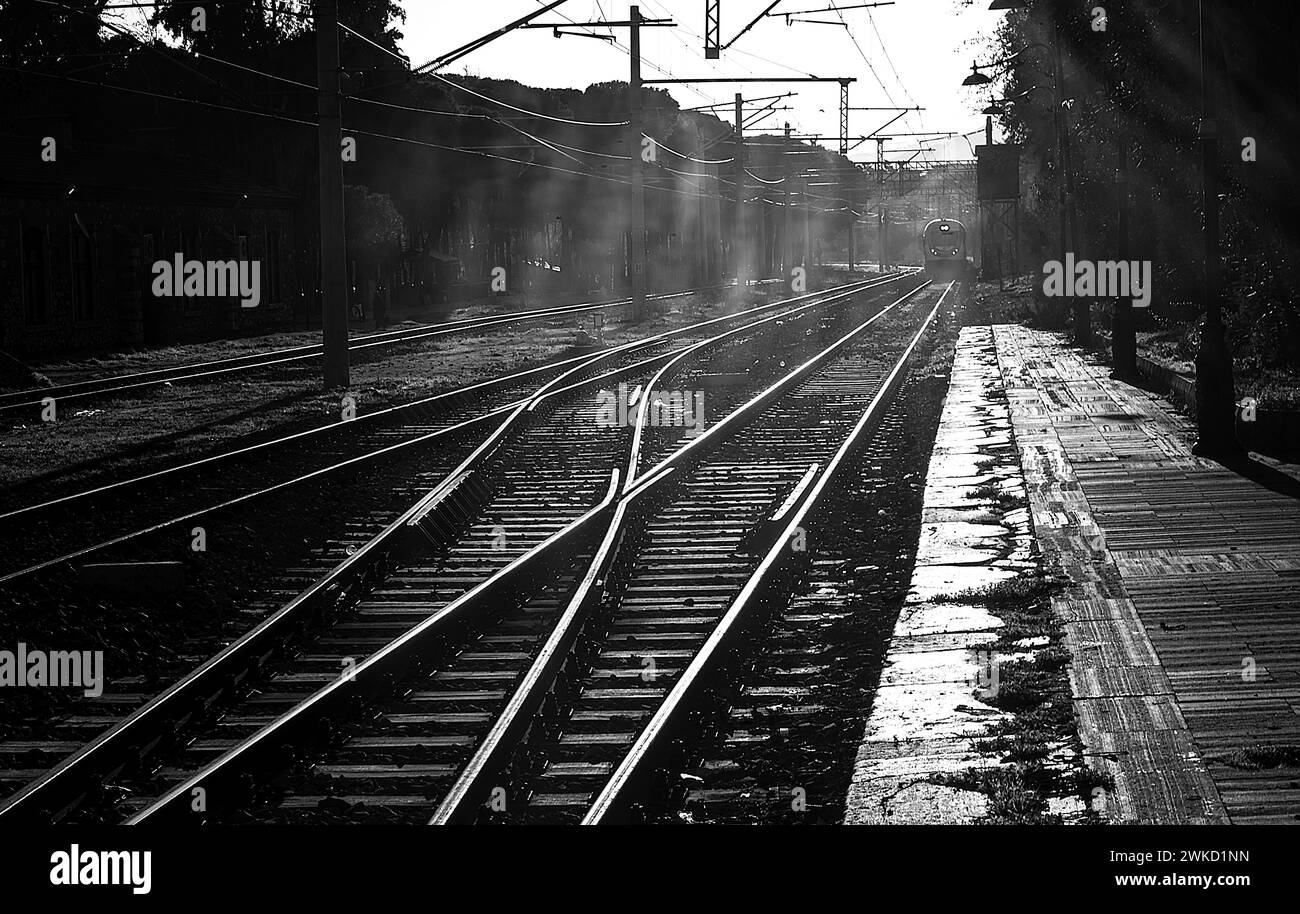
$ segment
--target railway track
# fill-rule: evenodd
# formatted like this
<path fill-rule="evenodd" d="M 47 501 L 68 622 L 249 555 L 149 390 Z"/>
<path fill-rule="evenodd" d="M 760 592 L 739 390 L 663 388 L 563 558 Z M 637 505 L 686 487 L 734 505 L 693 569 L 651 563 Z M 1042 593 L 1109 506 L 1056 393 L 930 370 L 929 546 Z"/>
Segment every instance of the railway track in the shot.
<path fill-rule="evenodd" d="M 607 472 L 621 464 L 634 431 L 622 425 L 593 422 L 591 398 L 573 401 L 573 390 L 618 381 L 634 391 L 652 383 L 658 367 L 683 350 L 715 368 L 750 368 L 752 383 L 765 376 L 742 345 L 757 324 L 787 335 L 782 347 L 794 345 L 807 329 L 784 308 L 766 306 L 739 327 L 724 329 L 735 317 L 706 322 L 713 335 L 648 356 L 637 347 L 635 360 L 608 368 L 608 353 L 552 379 L 536 396 L 514 408 L 490 436 L 429 495 L 252 632 L 110 731 L 108 715 L 74 717 L 61 737 L 24 744 L 0 744 L 0 759 L 10 763 L 9 783 L 30 780 L 37 772 L 17 766 L 23 759 L 47 761 L 89 739 L 91 745 L 9 802 L 0 817 L 22 816 L 41 806 L 55 819 L 113 779 L 189 727 L 213 726 L 211 738 L 194 742 L 189 764 L 199 764 L 263 723 L 339 675 L 339 668 L 363 659 L 445 603 L 444 615 L 491 580 L 493 589 L 520 576 L 519 567 L 535 567 L 537 546 L 592 515 L 588 507 Z M 241 713 L 224 712 L 220 720 L 205 721 L 221 703 L 259 677 L 278 658 L 288 663 L 278 690 L 249 696 Z M 827 300 L 847 300 L 876 284 L 867 282 L 830 295 L 806 296 L 795 307 L 807 319 Z M 311 652 L 286 651 L 284 644 L 313 629 Z M 562 577 L 538 593 L 537 612 L 544 614 L 545 593 L 563 588 Z M 718 347 L 728 347 L 731 363 L 716 365 Z M 502 650 L 498 661 L 518 660 L 519 650 Z M 440 711 L 432 720 L 481 711 Z M 134 781 L 128 791 L 145 796 L 150 788 Z M 436 564 L 405 565 L 414 555 Z M 93 771 L 92 787 L 74 782 Z M 689 334 L 666 333 L 676 345 Z M 340 606 L 356 617 L 339 620 Z M 180 776 L 181 767 L 158 776 Z M 895 278 L 879 284 L 891 286 L 906 279 Z"/>
<path fill-rule="evenodd" d="M 839 469 L 876 422 L 903 377 L 908 358 L 936 316 L 944 297 L 937 292 L 905 312 L 882 313 L 840 341 L 833 357 L 795 375 L 787 391 L 766 400 L 757 419 L 673 480 L 665 479 L 659 493 L 633 487 L 632 499 L 647 491 L 610 530 L 592 568 L 603 586 L 575 595 L 567 631 L 559 629 L 550 637 L 562 659 L 534 663 L 520 688 L 536 697 L 518 699 L 517 707 L 538 701 L 544 713 L 526 726 L 498 724 L 439 805 L 431 822 L 600 823 L 627 821 L 644 815 L 646 807 L 677 791 L 675 778 L 726 669 L 735 665 L 759 631 L 769 588 L 800 571 L 809 552 L 804 520 L 829 491 Z M 880 337 L 903 331 L 904 341 L 893 348 L 862 332 L 873 323 Z M 678 459 L 671 456 L 645 472 L 648 479 Z"/>
<path fill-rule="evenodd" d="M 326 486 L 334 478 L 407 449 L 452 445 L 451 437 L 483 433 L 542 384 L 595 359 L 633 360 L 674 345 L 688 345 L 717 328 L 778 309 L 824 299 L 843 290 L 831 290 L 776 302 L 628 343 L 598 355 L 567 359 L 318 428 L 300 432 L 109 484 L 9 509 L 0 514 L 0 587 L 9 586 L 45 571 L 121 556 L 141 558 L 140 544 L 149 538 L 158 544 L 149 557 L 173 557 L 189 540 L 193 526 L 217 513 L 240 509 L 286 490 Z M 864 288 L 897 280 L 889 278 L 850 284 L 846 288 Z"/>
<path fill-rule="evenodd" d="M 98 397 L 136 393 L 159 385 L 183 382 L 197 383 L 251 370 L 294 367 L 321 356 L 324 348 L 319 343 L 125 374 L 67 382 L 46 387 L 0 393 L 0 419 L 21 418 L 24 411 L 35 418 L 49 397 L 59 404 L 84 401 Z M 581 303 L 503 314 L 426 324 L 363 335 L 349 341 L 349 352 L 359 353 L 382 347 L 431 339 L 443 335 L 469 332 L 530 321 L 567 317 L 627 305 L 632 299 L 624 298 L 607 302 Z M 680 292 L 649 296 L 650 300 L 665 301 L 708 290 L 693 289 Z"/>

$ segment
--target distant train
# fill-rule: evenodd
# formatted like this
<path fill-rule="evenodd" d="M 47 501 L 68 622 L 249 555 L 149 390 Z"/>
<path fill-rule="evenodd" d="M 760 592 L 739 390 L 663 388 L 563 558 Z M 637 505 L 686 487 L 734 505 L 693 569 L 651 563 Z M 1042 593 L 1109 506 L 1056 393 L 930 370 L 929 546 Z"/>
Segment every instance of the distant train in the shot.
<path fill-rule="evenodd" d="M 974 278 L 975 265 L 967 250 L 967 233 L 964 224 L 954 219 L 936 219 L 929 222 L 922 232 L 921 243 L 926 274 L 933 280 L 957 280 L 968 281 Z"/>

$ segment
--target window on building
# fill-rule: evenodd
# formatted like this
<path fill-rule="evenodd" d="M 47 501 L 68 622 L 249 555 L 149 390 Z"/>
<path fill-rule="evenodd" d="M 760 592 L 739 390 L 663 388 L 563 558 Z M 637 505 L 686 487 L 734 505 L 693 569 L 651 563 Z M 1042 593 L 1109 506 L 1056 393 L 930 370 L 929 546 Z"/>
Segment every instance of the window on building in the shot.
<path fill-rule="evenodd" d="M 95 314 L 95 292 L 94 235 L 88 238 L 79 225 L 72 228 L 72 287 L 75 319 L 79 321 L 88 321 L 93 319 Z"/>
<path fill-rule="evenodd" d="M 38 325 L 46 323 L 49 317 L 48 301 L 49 295 L 47 261 L 47 236 L 44 226 L 28 226 L 22 232 L 22 247 L 24 319 L 28 325 Z"/>

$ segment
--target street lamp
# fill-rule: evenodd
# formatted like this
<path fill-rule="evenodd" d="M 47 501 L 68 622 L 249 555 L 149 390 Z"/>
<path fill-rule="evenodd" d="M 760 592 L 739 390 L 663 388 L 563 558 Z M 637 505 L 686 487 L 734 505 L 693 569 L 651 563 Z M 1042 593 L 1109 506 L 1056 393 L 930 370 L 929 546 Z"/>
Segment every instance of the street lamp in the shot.
<path fill-rule="evenodd" d="M 1053 111 L 1054 128 L 1057 135 L 1058 159 L 1062 175 L 1059 193 L 1058 209 L 1061 263 L 1078 238 L 1077 221 L 1074 205 L 1074 192 L 1068 129 L 1062 111 L 1064 107 L 1064 74 L 1061 51 L 1060 17 L 1053 17 L 1051 47 L 1034 43 L 990 66 L 1012 61 L 1031 46 L 1045 47 L 1051 52 L 1053 63 L 1053 85 L 1055 96 Z M 1089 299 L 1074 298 L 1075 342 L 1085 346 L 1091 343 L 1091 316 Z M 989 10 L 1027 9 L 1030 5 L 1028 0 L 993 0 Z M 966 80 L 972 80 L 977 73 L 972 73 Z"/>
<path fill-rule="evenodd" d="M 972 64 L 972 73 L 965 78 L 962 83 L 963 86 L 969 86 L 982 85 L 990 83 L 991 79 L 980 71 L 979 65 L 973 61 Z"/>
<path fill-rule="evenodd" d="M 1006 97 L 999 99 L 990 99 L 989 105 L 979 113 L 986 115 L 1000 115 L 1005 113 L 1005 104 L 1017 101 L 1027 96 L 1034 91 L 1041 87 L 1034 86 L 1013 96 Z"/>

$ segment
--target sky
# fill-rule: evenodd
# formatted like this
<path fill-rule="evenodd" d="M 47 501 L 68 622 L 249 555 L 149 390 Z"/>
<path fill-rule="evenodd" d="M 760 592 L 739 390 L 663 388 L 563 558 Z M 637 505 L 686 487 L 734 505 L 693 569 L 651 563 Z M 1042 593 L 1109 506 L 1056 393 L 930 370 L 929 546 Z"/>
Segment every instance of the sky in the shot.
<path fill-rule="evenodd" d="M 885 144 L 886 158 L 906 158 L 923 144 L 932 150 L 919 157 L 934 159 L 965 159 L 973 156 L 971 144 L 982 143 L 983 117 L 977 112 L 987 104 L 988 91 L 961 87 L 973 60 L 987 61 L 992 36 L 1002 14 L 989 11 L 981 0 L 964 7 L 959 0 L 899 0 L 891 6 L 805 14 L 795 18 L 829 21 L 838 24 L 787 23 L 781 14 L 764 18 L 713 62 L 703 58 L 705 0 L 640 0 L 643 18 L 672 18 L 677 27 L 642 29 L 643 78 L 820 76 L 857 78 L 849 89 L 850 106 L 919 106 L 927 110 L 909 113 L 886 132 L 952 131 L 970 136 L 928 140 L 902 136 Z M 523 29 L 512 32 L 439 72 L 512 79 L 536 87 L 581 89 L 595 82 L 629 79 L 628 28 L 612 29 L 622 47 L 590 37 L 555 37 L 550 29 Z M 540 8 L 543 0 L 403 0 L 407 16 L 400 46 L 415 67 Z M 793 109 L 777 112 L 754 127 L 757 132 L 779 132 L 787 119 L 796 133 L 838 136 L 839 86 L 834 83 L 750 84 L 665 86 L 683 108 L 722 102 L 716 113 L 728 122 L 735 91 L 743 91 L 748 99 L 795 91 L 797 95 L 780 103 Z M 535 22 L 627 20 L 631 4 L 623 0 L 570 0 Z M 765 8 L 771 0 L 721 0 L 721 32 L 724 45 Z M 898 112 L 852 111 L 848 131 L 853 138 L 877 131 Z M 862 0 L 780 0 L 773 13 L 854 6 Z M 875 159 L 874 140 L 849 152 L 854 160 Z M 608 37 L 611 29 L 595 29 Z M 822 144 L 835 149 L 834 139 Z"/>

